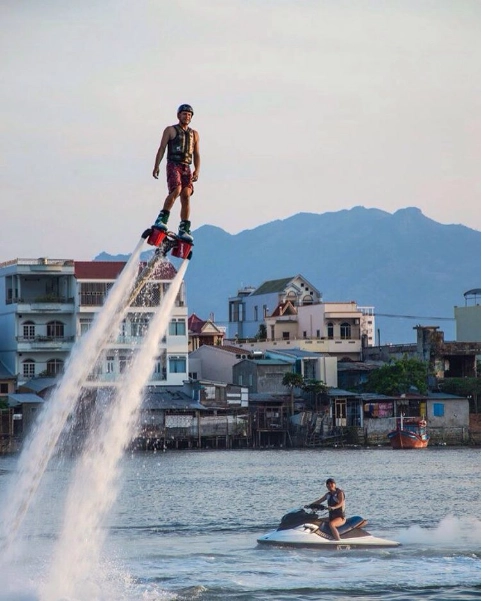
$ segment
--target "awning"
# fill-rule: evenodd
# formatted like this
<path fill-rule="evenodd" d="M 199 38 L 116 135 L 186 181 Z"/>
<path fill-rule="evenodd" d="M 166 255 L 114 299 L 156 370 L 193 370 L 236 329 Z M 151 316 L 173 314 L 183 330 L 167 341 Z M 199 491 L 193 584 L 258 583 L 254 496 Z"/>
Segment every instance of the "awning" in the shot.
<path fill-rule="evenodd" d="M 43 398 L 35 394 L 31 393 L 16 393 L 12 394 L 7 395 L 9 407 L 16 407 L 22 404 L 28 403 L 33 404 L 42 404 L 45 402 Z"/>

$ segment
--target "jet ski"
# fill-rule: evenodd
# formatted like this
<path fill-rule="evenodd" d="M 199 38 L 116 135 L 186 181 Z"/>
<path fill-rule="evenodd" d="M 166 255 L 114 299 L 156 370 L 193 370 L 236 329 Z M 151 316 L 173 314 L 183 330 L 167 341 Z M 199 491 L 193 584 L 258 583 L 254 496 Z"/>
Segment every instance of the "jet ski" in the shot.
<path fill-rule="evenodd" d="M 335 540 L 331 533 L 328 523 L 323 521 L 317 512 L 326 510 L 326 506 L 314 504 L 300 508 L 294 509 L 283 516 L 277 529 L 266 534 L 257 539 L 257 543 L 284 546 L 300 546 L 339 550 L 348 550 L 354 548 L 371 548 L 394 547 L 400 546 L 399 542 L 381 538 L 372 535 L 362 528 L 367 524 L 367 520 L 359 516 L 354 516 L 347 519 L 344 525 L 338 528 L 341 540 Z"/>

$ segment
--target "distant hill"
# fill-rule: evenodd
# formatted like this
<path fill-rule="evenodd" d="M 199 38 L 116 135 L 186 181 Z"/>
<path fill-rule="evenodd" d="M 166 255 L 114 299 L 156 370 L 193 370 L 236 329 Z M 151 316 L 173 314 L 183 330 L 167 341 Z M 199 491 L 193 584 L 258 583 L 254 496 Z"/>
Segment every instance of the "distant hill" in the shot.
<path fill-rule="evenodd" d="M 213 312 L 217 323 L 225 325 L 228 319 L 228 298 L 236 295 L 239 288 L 250 285 L 258 287 L 263 281 L 301 274 L 322 292 L 324 301 L 356 301 L 359 306 L 374 306 L 381 344 L 415 342 L 414 325 L 438 325 L 445 333 L 445 340 L 455 339 L 453 308 L 464 304 L 463 292 L 480 286 L 481 261 L 480 232 L 461 225 L 444 225 L 425 217 L 418 208 L 406 208 L 391 214 L 381 210 L 356 207 L 349 210 L 320 214 L 302 213 L 232 235 L 217 227 L 206 225 L 194 231 L 195 246 L 192 260 L 186 275 L 189 312 L 206 319 Z M 101 253 L 94 260 L 124 260 L 127 256 Z M 435 316 L 449 319 L 436 321 Z"/>

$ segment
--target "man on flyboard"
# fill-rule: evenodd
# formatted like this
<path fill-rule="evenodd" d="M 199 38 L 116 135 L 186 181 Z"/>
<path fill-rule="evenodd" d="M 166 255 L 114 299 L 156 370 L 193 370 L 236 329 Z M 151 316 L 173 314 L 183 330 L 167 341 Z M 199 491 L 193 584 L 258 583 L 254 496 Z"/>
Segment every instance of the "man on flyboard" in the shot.
<path fill-rule="evenodd" d="M 181 219 L 177 237 L 191 244 L 193 240 L 190 229 L 190 198 L 194 191 L 193 183 L 198 180 L 200 168 L 199 135 L 197 131 L 189 127 L 193 114 L 193 108 L 187 104 L 182 104 L 177 110 L 178 124 L 169 126 L 164 130 L 156 156 L 152 176 L 158 180 L 159 174 L 159 168 L 167 146 L 167 158 L 166 169 L 168 189 L 168 195 L 153 227 L 164 232 L 168 231 L 167 225 L 171 210 L 176 199 L 180 196 L 181 207 L 180 214 Z M 194 163 L 194 171 L 191 172 L 191 163 Z"/>

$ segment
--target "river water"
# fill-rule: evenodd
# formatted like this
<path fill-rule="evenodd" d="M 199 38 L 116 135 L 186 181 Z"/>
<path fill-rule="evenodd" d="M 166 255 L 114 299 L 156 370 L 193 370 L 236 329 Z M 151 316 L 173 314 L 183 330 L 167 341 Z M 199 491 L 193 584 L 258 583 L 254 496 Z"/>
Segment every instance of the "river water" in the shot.
<path fill-rule="evenodd" d="M 416 599 L 444 601 L 480 600 L 480 510 L 481 506 L 480 449 L 432 447 L 423 450 L 359 449 L 305 450 L 178 451 L 127 454 L 122 458 L 118 496 L 103 527 L 104 537 L 99 561 L 70 597 L 59 597 L 57 601 L 249 601 L 253 600 L 308 601 L 321 599 L 406 601 Z M 20 530 L 13 559 L 0 567 L 0 601 L 41 601 L 63 531 L 80 525 L 64 521 L 66 494 L 76 473 L 74 458 L 52 459 L 32 506 Z M 256 538 L 274 528 L 284 512 L 312 501 L 325 493 L 324 480 L 331 475 L 346 492 L 348 514 L 363 515 L 368 521 L 367 529 L 377 536 L 401 541 L 402 547 L 392 549 L 328 551 L 257 546 Z M 0 461 L 0 504 L 11 486 L 15 485 L 17 457 L 1 456 Z"/>

